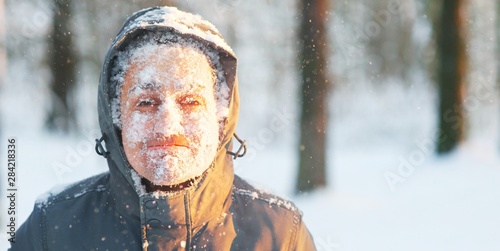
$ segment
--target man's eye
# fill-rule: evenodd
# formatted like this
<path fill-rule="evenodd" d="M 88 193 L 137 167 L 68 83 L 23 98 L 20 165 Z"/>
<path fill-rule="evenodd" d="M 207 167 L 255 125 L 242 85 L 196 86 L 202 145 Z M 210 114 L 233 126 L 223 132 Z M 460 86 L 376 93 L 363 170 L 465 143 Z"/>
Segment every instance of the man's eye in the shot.
<path fill-rule="evenodd" d="M 137 107 L 143 108 L 154 107 L 158 105 L 156 101 L 152 100 L 142 100 L 138 102 L 136 106 Z"/>
<path fill-rule="evenodd" d="M 178 101 L 181 105 L 185 106 L 196 107 L 202 105 L 203 105 L 203 100 L 201 98 L 193 97 L 183 97 Z"/>
<path fill-rule="evenodd" d="M 193 99 L 189 99 L 185 101 L 184 104 L 192 106 L 196 106 L 201 104 L 200 103 L 198 100 Z"/>

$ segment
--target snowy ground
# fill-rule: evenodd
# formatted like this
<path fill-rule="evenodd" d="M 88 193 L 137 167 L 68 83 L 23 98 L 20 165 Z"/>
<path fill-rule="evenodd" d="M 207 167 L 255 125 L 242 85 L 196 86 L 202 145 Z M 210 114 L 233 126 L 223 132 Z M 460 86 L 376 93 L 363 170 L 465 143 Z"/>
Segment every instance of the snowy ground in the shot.
<path fill-rule="evenodd" d="M 475 138 L 468 141 L 457 151 L 449 156 L 437 157 L 431 152 L 432 133 L 432 99 L 425 89 L 407 90 L 392 87 L 388 90 L 370 95 L 370 91 L 363 94 L 358 90 L 340 91 L 333 97 L 332 114 L 337 120 L 332 119 L 329 142 L 328 188 L 306 195 L 296 196 L 292 193 L 296 171 L 295 142 L 296 128 L 292 122 L 286 123 L 282 131 L 272 131 L 266 124 L 247 127 L 252 122 L 248 115 L 242 114 L 240 126 L 243 136 L 251 140 L 250 148 L 253 152 L 237 162 L 236 172 L 256 184 L 293 200 L 304 211 L 304 218 L 314 237 L 319 250 L 500 250 L 500 244 L 500 199 L 500 161 L 496 133 L 491 133 L 497 123 L 491 123 Z M 55 185 L 69 183 L 106 170 L 104 159 L 94 154 L 92 140 L 96 132 L 89 132 L 69 138 L 49 134 L 38 129 L 28 130 L 30 126 L 25 124 L 3 122 L 3 138 L 14 136 L 18 142 L 18 225 L 28 216 L 37 196 Z M 277 109 L 270 117 L 294 121 L 296 114 Z M 21 115 L 3 109 L 2 113 L 11 121 L 19 119 Z M 355 97 L 362 97 L 358 105 L 343 109 L 342 105 L 354 101 Z M 389 111 L 392 102 L 399 102 L 404 100 L 408 101 L 404 105 Z M 6 214 L 5 196 L 2 196 L 2 220 L 4 225 Z M 2 170 L 2 186 L 5 187 L 5 170 Z M 0 248 L 4 249 L 6 237 L 2 237 Z M 418 105 L 422 104 L 412 112 L 402 112 Z M 388 97 L 392 97 L 391 102 L 384 102 Z M 393 117 L 399 118 L 402 122 L 395 121 Z M 380 116 L 369 116 L 374 113 Z M 352 114 L 357 109 L 357 115 Z"/>
<path fill-rule="evenodd" d="M 500 246 L 500 235 L 497 230 L 500 226 L 499 180 L 500 176 L 499 161 L 497 157 L 485 156 L 485 152 L 476 150 L 486 150 L 480 145 L 475 145 L 468 149 L 464 149 L 455 155 L 444 158 L 431 157 L 415 169 L 414 173 L 396 185 L 395 191 L 391 190 L 384 177 L 386 170 L 397 170 L 393 163 L 394 151 L 384 148 L 368 149 L 363 153 L 346 150 L 333 151 L 331 160 L 330 177 L 331 187 L 300 198 L 291 197 L 304 212 L 305 220 L 314 236 L 319 250 L 488 250 L 498 250 Z M 257 170 L 250 176 L 278 189 L 287 189 L 287 182 L 292 175 L 280 175 L 280 171 L 272 170 L 267 179 L 259 178 L 269 166 L 265 166 L 256 164 Z M 267 152 L 269 158 L 281 159 L 280 152 Z M 282 177 L 285 181 L 276 183 L 273 177 Z M 283 172 L 287 168 L 282 166 Z"/>

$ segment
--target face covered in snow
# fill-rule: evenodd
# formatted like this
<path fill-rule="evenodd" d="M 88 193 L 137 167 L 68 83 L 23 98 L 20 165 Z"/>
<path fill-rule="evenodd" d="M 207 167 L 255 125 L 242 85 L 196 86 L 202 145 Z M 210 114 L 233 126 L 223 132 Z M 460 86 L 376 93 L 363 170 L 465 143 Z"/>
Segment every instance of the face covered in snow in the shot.
<path fill-rule="evenodd" d="M 219 131 L 214 93 L 214 86 L 215 80 L 214 71 L 206 56 L 198 50 L 186 46 L 162 45 L 131 61 L 125 73 L 121 96 L 121 116 L 123 145 L 128 160 L 136 172 L 156 185 L 176 185 L 201 175 L 210 165 L 214 159 L 219 142 Z"/>

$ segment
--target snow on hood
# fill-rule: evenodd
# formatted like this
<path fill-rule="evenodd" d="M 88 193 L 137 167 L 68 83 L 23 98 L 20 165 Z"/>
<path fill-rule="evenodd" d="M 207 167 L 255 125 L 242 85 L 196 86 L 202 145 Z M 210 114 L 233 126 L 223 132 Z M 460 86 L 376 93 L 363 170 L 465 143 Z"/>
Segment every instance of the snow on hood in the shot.
<path fill-rule="evenodd" d="M 125 23 L 125 30 L 132 30 L 136 28 L 144 28 L 151 25 L 157 26 L 168 27 L 172 28 L 183 34 L 191 34 L 217 45 L 229 53 L 234 54 L 232 50 L 220 34 L 216 27 L 198 15 L 193 15 L 179 10 L 173 7 L 164 7 L 160 8 L 154 8 L 140 16 L 133 22 Z M 133 16 L 141 13 L 143 11 L 140 11 L 133 14 Z"/>
<path fill-rule="evenodd" d="M 172 7 L 153 7 L 136 12 L 127 19 L 115 38 L 105 58 L 98 88 L 98 107 L 99 121 L 107 153 L 106 155 L 111 174 L 122 176 L 133 186 L 134 182 L 131 172 L 132 168 L 125 155 L 121 141 L 121 134 L 118 127 L 113 123 L 112 108 L 113 100 L 117 93 L 112 84 L 113 65 L 120 52 L 136 38 L 149 33 L 162 33 L 180 36 L 185 39 L 193 39 L 214 51 L 218 52 L 219 59 L 227 85 L 230 90 L 229 97 L 229 112 L 223 126 L 221 141 L 216 154 L 215 166 L 227 164 L 225 158 L 226 150 L 235 131 L 238 118 L 239 102 L 236 73 L 237 69 L 237 60 L 232 50 L 213 25 L 199 16 L 184 12 Z M 136 192 L 141 193 L 136 187 Z"/>

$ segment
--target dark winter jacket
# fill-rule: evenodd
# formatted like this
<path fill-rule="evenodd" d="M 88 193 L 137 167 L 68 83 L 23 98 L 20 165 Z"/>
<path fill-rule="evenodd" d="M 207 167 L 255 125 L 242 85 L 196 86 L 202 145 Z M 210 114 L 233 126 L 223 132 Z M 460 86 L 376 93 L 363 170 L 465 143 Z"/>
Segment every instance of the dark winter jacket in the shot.
<path fill-rule="evenodd" d="M 259 191 L 234 174 L 232 158 L 227 152 L 237 124 L 239 104 L 236 73 L 236 57 L 211 24 L 199 18 L 182 19 L 168 18 L 169 13 L 179 13 L 175 8 L 150 8 L 136 13 L 128 19 L 114 41 L 105 59 L 98 91 L 98 106 L 99 120 L 104 142 L 96 147 L 107 159 L 109 172 L 89 178 L 73 185 L 59 193 L 50 195 L 46 200 L 37 202 L 32 213 L 16 234 L 16 243 L 11 246 L 11 251 L 48 250 L 218 250 L 315 250 L 313 241 L 303 221 L 301 213 L 292 203 L 270 194 Z M 114 126 L 111 115 L 110 98 L 114 91 L 110 84 L 110 67 L 118 51 L 137 36 L 150 31 L 172 33 L 188 38 L 192 38 L 218 51 L 227 82 L 231 90 L 230 112 L 224 128 L 223 136 L 214 164 L 206 170 L 197 184 L 173 195 L 156 197 L 151 193 L 141 194 L 136 189 L 130 172 L 131 168 L 122 147 L 119 130 Z"/>

